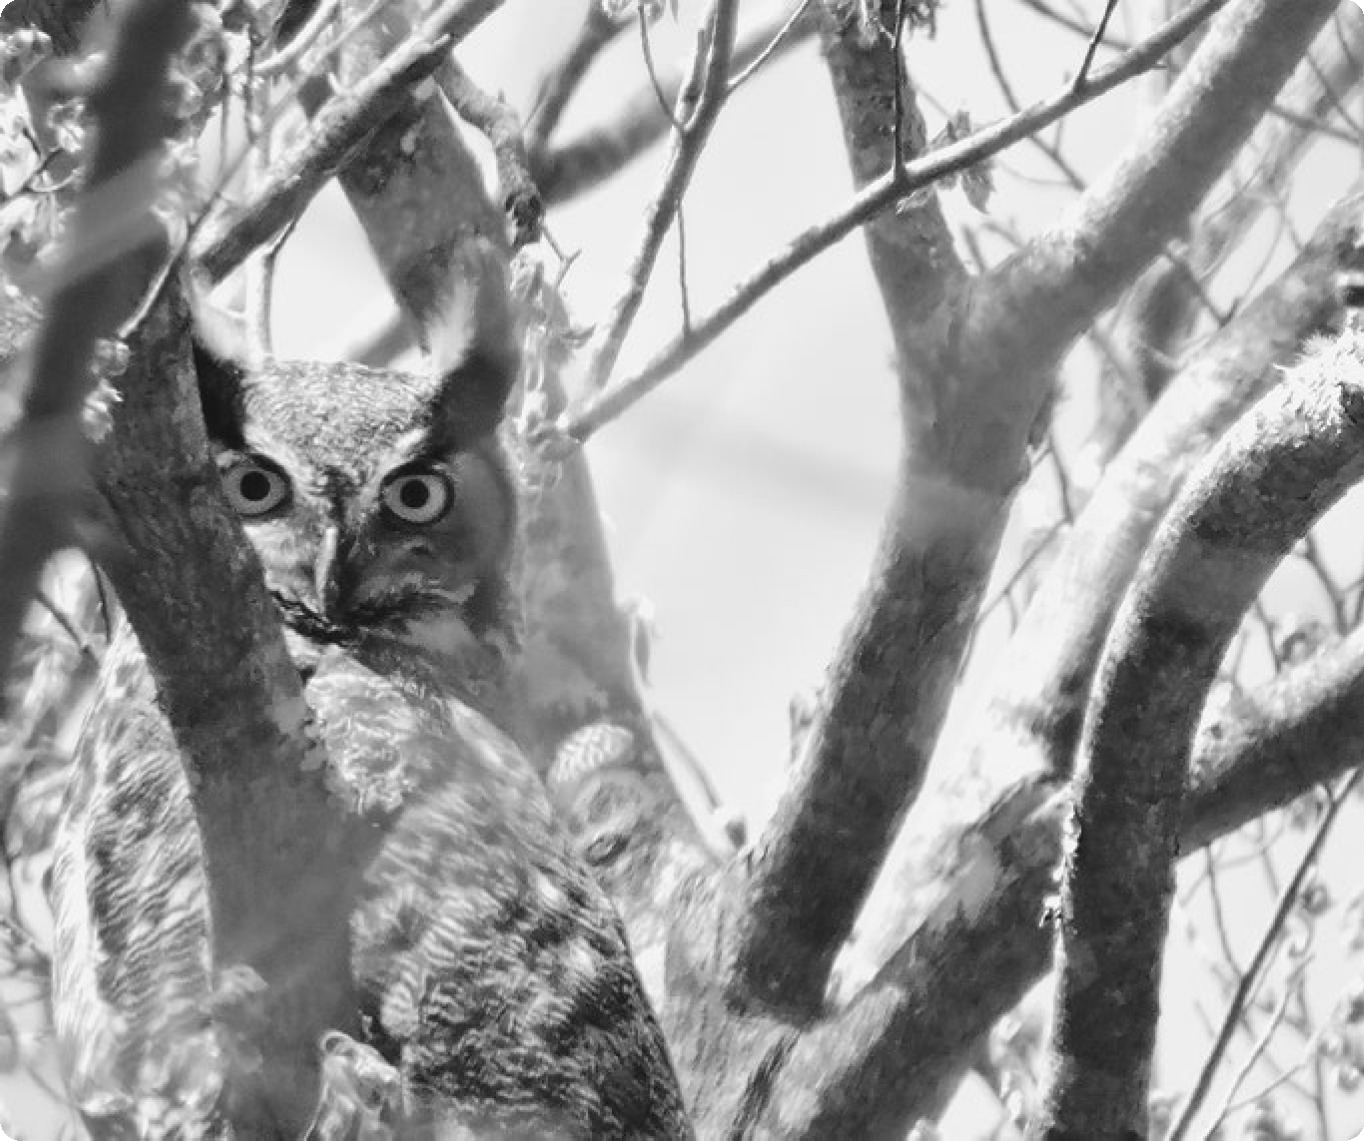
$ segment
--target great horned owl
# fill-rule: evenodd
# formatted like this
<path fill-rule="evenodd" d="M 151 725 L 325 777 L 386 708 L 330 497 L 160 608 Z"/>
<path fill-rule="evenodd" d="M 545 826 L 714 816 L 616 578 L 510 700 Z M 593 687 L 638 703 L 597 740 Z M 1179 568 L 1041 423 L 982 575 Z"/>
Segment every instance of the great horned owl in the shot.
<path fill-rule="evenodd" d="M 399 1085 L 401 1136 L 536 1138 L 674 1138 L 691 1136 L 666 1048 L 630 959 L 621 924 L 598 885 L 568 854 L 532 766 L 486 715 L 508 622 L 507 572 L 515 535 L 516 495 L 496 432 L 509 381 L 505 362 L 475 351 L 436 379 L 354 366 L 269 361 L 249 370 L 208 351 L 196 352 L 206 427 L 225 490 L 259 556 L 334 768 L 356 799 L 379 805 L 385 819 L 352 916 L 350 954 L 364 1032 L 351 1046 L 371 1053 Z M 229 1136 L 223 1103 L 223 1040 L 212 1013 L 221 985 L 209 961 L 202 855 L 184 774 L 137 640 L 126 626 L 116 634 L 82 739 L 58 841 L 52 885 L 57 931 L 53 1008 L 75 1098 L 99 1136 Z"/>

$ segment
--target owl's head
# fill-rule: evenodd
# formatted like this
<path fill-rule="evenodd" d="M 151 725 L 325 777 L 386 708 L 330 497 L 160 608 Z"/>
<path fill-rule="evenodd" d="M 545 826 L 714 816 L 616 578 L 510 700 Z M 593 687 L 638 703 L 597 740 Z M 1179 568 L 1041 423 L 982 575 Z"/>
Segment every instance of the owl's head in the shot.
<path fill-rule="evenodd" d="M 512 377 L 506 359 L 473 350 L 450 369 L 428 376 L 344 364 L 268 360 L 249 368 L 199 341 L 194 354 L 206 427 L 228 501 L 239 515 L 263 565 L 266 583 L 279 604 L 287 627 L 311 646 L 407 643 L 437 654 L 466 655 L 499 631 L 506 617 L 508 568 L 515 530 L 516 497 L 497 429 Z"/>

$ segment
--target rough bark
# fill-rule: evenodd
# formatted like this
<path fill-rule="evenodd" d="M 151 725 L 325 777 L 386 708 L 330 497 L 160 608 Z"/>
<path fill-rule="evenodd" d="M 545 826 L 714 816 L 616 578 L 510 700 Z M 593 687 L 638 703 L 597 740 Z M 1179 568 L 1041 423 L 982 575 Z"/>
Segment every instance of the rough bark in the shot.
<path fill-rule="evenodd" d="M 1352 334 L 1312 356 L 1233 429 L 1193 477 L 1156 536 L 1108 637 L 1087 715 L 1067 832 L 1061 899 L 1051 1069 L 1039 1137 L 1145 1137 L 1151 1059 L 1160 1007 L 1159 989 L 1193 733 L 1216 670 L 1243 617 L 1277 564 L 1320 517 L 1364 474 L 1364 352 Z"/>
<path fill-rule="evenodd" d="M 1279 367 L 1311 333 L 1323 329 L 1338 311 L 1335 283 L 1359 227 L 1363 202 L 1358 189 L 1330 210 L 1298 258 L 1193 355 L 1111 464 L 1065 542 L 998 663 L 990 690 L 974 718 L 975 730 L 924 797 L 933 812 L 912 812 L 892 851 L 840 971 L 839 992 L 846 994 L 887 959 L 937 890 L 934 882 L 943 857 L 1007 802 L 1018 782 L 1035 774 L 1068 773 L 1079 736 L 1084 703 L 1108 627 L 1154 529 L 1188 471 L 1238 415 L 1280 379 Z"/>
<path fill-rule="evenodd" d="M 1222 12 L 1165 104 L 1110 172 L 1092 187 L 1057 227 L 970 288 L 945 291 L 944 300 L 902 340 L 909 355 L 899 361 L 906 412 L 906 445 L 899 486 L 870 581 L 837 653 L 819 710 L 771 827 L 752 859 L 737 924 L 730 990 L 810 1014 L 821 1002 L 831 963 L 849 931 L 904 812 L 919 790 L 997 546 L 1007 505 L 1021 469 L 1028 433 L 1046 395 L 1050 371 L 1066 347 L 1156 253 L 1221 173 L 1335 6 L 1325 0 L 1289 5 L 1280 0 L 1247 0 Z M 848 9 L 831 5 L 839 35 L 850 36 Z M 884 90 L 872 131 L 890 132 Z M 898 314 L 917 312 L 898 296 L 889 302 Z"/>

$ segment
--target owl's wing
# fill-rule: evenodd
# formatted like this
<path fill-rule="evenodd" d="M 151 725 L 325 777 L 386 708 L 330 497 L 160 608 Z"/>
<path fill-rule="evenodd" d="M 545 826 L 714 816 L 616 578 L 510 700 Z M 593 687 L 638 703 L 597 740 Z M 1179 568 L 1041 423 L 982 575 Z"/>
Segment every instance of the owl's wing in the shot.
<path fill-rule="evenodd" d="M 616 912 L 594 879 L 570 854 L 528 760 L 490 722 L 466 706 L 413 694 L 342 659 L 320 669 L 308 688 L 338 774 L 373 804 L 386 803 L 388 814 L 353 920 L 353 962 L 373 1045 L 397 1063 L 414 1110 L 445 1136 L 606 1139 L 691 1137 L 663 1037 L 639 980 Z M 381 741 L 355 732 L 357 718 L 337 715 L 358 706 L 384 711 L 387 725 Z"/>
<path fill-rule="evenodd" d="M 79 745 L 54 844 L 51 890 L 55 932 L 53 991 L 54 1022 L 72 1096 L 99 1136 L 222 1137 L 225 1128 L 216 1108 L 222 1089 L 223 1058 L 207 1012 L 210 987 L 204 878 L 197 831 L 173 736 L 155 701 L 154 686 L 135 638 L 125 626 L 109 647 Z"/>
<path fill-rule="evenodd" d="M 346 653 L 325 658 L 307 689 L 327 744 L 339 810 L 357 810 L 374 823 L 359 833 L 370 861 L 352 924 L 352 965 L 366 1011 L 366 1041 L 326 1056 L 342 1085 L 373 1086 L 348 1060 L 371 1057 L 397 1071 L 402 1114 L 451 1138 L 690 1138 L 665 1043 L 635 972 L 618 918 L 597 883 L 570 856 L 527 759 L 483 717 L 422 686 L 371 671 Z M 219 1105 L 229 1058 L 213 1018 L 205 887 L 198 833 L 176 747 L 135 639 L 125 630 L 110 648 L 85 729 L 56 844 L 52 889 L 56 925 L 54 1014 L 76 1101 L 102 1137 L 227 1137 Z"/>

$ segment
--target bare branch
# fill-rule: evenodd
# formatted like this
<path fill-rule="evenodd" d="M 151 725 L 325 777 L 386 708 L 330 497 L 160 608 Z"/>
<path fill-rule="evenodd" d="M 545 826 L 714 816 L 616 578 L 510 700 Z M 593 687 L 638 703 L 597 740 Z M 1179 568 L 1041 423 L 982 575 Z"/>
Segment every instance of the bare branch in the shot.
<path fill-rule="evenodd" d="M 608 122 L 588 129 L 553 150 L 532 149 L 532 170 L 548 202 L 563 203 L 595 187 L 636 158 L 671 130 L 670 115 L 661 109 L 652 84 L 648 84 L 620 101 L 618 113 Z M 749 77 L 760 59 L 768 63 L 806 42 L 814 33 L 815 21 L 806 14 L 783 35 L 784 17 L 778 15 L 753 25 L 735 42 L 731 67 L 738 73 L 728 87 L 731 93 Z M 675 103 L 685 77 L 676 73 L 658 78 L 666 102 Z"/>
<path fill-rule="evenodd" d="M 586 351 L 585 384 L 590 391 L 599 389 L 607 382 L 642 299 L 663 241 L 676 216 L 699 158 L 727 95 L 737 15 L 737 0 L 714 0 L 698 29 L 697 44 L 691 67 L 696 82 L 684 84 L 678 94 L 674 112 L 673 144 L 661 185 L 645 213 L 644 230 L 625 276 L 624 286 L 599 325 Z"/>
<path fill-rule="evenodd" d="M 357 845 L 343 845 L 347 820 L 327 786 L 325 758 L 312 740 L 300 676 L 285 647 L 274 602 L 264 588 L 258 564 L 221 492 L 217 469 L 207 455 L 194 372 L 188 353 L 188 320 L 172 289 L 168 304 L 158 305 L 144 322 L 123 378 L 109 436 L 100 449 L 99 483 L 109 536 L 98 553 L 132 624 L 183 759 L 204 852 L 215 972 L 245 965 L 269 987 L 266 1024 L 252 1042 L 265 1058 L 258 1071 L 233 1074 L 241 1128 L 272 1131 L 280 1124 L 301 1128 L 314 1106 L 317 1071 L 316 1043 L 324 1029 L 353 1026 L 356 1015 L 346 946 Z"/>
<path fill-rule="evenodd" d="M 1081 90 L 1087 81 L 1090 68 L 1099 47 L 1103 43 L 1110 20 L 1117 5 L 1117 0 L 1106 0 L 1104 11 L 1089 40 L 1078 71 L 1073 81 L 1073 87 Z"/>
<path fill-rule="evenodd" d="M 1290 547 L 1364 474 L 1364 351 L 1351 335 L 1303 363 L 1227 435 L 1167 517 L 1110 633 L 1087 715 L 1062 887 L 1055 1023 L 1050 1081 L 1043 1122 L 1048 1137 L 1141 1135 L 1145 1132 L 1150 1065 L 1159 1008 L 1159 985 L 1193 732 L 1216 670 L 1245 612 Z"/>
<path fill-rule="evenodd" d="M 907 456 L 868 588 L 843 636 L 820 710 L 771 825 L 750 861 L 743 905 L 735 917 L 733 980 L 752 995 L 806 1009 L 823 995 L 833 956 L 846 938 L 902 817 L 921 786 L 990 569 L 1031 426 L 1040 412 L 1054 362 L 1185 219 L 1252 128 L 1334 5 L 1316 0 L 1310 9 L 1287 0 L 1246 0 L 1222 14 L 1173 93 L 1124 156 L 1057 227 L 968 290 L 959 290 L 923 327 L 934 334 L 917 345 L 899 337 Z"/>
<path fill-rule="evenodd" d="M 544 210 L 540 195 L 531 178 L 526 148 L 518 116 L 505 102 L 482 91 L 452 58 L 446 58 L 437 70 L 437 79 L 444 94 L 458 114 L 487 137 L 494 151 L 504 209 L 513 227 L 513 245 L 517 248 L 539 240 Z"/>
<path fill-rule="evenodd" d="M 788 246 L 731 289 L 729 296 L 709 313 L 694 320 L 691 330 L 674 338 L 636 372 L 615 383 L 562 426 L 566 434 L 581 442 L 622 413 L 724 333 L 771 289 L 865 223 L 915 191 L 988 158 L 1158 64 L 1164 55 L 1228 0 L 1200 0 L 1115 63 L 1094 73 L 1083 92 L 1061 91 L 1023 111 L 905 165 L 898 177 L 891 171 L 865 187 L 840 211 L 797 237 Z"/>
<path fill-rule="evenodd" d="M 559 123 L 565 109 L 600 52 L 619 35 L 624 26 L 623 22 L 612 19 L 598 0 L 589 0 L 586 13 L 579 31 L 556 64 L 543 78 L 527 118 L 525 131 L 527 151 L 538 160 Z"/>
<path fill-rule="evenodd" d="M 934 877 L 935 856 L 987 809 L 993 794 L 1035 774 L 1067 774 L 1078 739 L 1084 700 L 1112 616 L 1155 527 L 1187 472 L 1239 415 L 1279 380 L 1278 364 L 1289 358 L 1307 335 L 1324 326 L 1337 309 L 1335 282 L 1364 206 L 1364 190 L 1356 189 L 1329 212 L 1300 256 L 1191 357 L 1109 467 L 1028 608 L 995 669 L 992 688 L 959 759 L 949 765 L 945 779 L 964 786 L 945 798 L 952 810 L 912 814 L 882 872 L 882 881 L 860 920 L 855 954 L 860 966 L 876 969 L 904 939 L 907 924 L 917 919 L 914 902 Z"/>
<path fill-rule="evenodd" d="M 371 130 L 403 106 L 413 85 L 433 72 L 450 50 L 499 7 L 504 0 L 445 0 L 384 62 L 348 91 L 337 96 L 313 117 L 309 134 L 278 159 L 268 180 L 246 207 L 218 212 L 209 218 L 197 236 L 192 251 L 196 269 L 214 283 L 222 280 L 302 209 L 349 156 L 351 149 Z"/>
<path fill-rule="evenodd" d="M 1337 309 L 1334 281 L 1364 211 L 1364 187 L 1357 186 L 1329 212 L 1299 257 L 1227 325 L 1198 349 L 1111 464 L 1014 635 L 996 673 L 998 681 L 969 749 L 972 767 L 991 768 L 1006 775 L 1033 770 L 1067 773 L 1078 738 L 1082 704 L 1114 611 L 1160 517 L 1193 464 L 1248 405 L 1280 378 L 1276 366 L 1290 357 L 1306 336 L 1324 326 Z"/>
<path fill-rule="evenodd" d="M 1271 953 L 1283 936 L 1291 911 L 1298 905 L 1302 890 L 1338 817 L 1339 810 L 1359 781 L 1362 772 L 1357 769 L 1343 780 L 1339 789 L 1329 794 L 1326 807 L 1306 850 L 1299 860 L 1293 875 L 1283 890 L 1249 964 L 1242 973 L 1213 1045 L 1169 1135 L 1170 1141 L 1181 1141 L 1187 1134 L 1256 988 L 1260 983 Z M 1291 995 L 1291 988 L 1285 990 L 1284 1001 Z"/>
<path fill-rule="evenodd" d="M 849 1006 L 804 1035 L 777 1081 L 767 1122 L 777 1135 L 874 1136 L 905 1128 L 920 1116 L 936 1117 L 988 1030 L 1019 1002 L 1050 965 L 1050 933 L 1045 921 L 1047 901 L 1053 894 L 1068 800 L 1061 786 L 1047 776 L 1026 777 L 934 854 L 940 871 L 937 895 L 912 936 Z M 1289 670 L 1238 705 L 1235 718 L 1209 720 L 1198 734 L 1192 768 L 1195 776 L 1184 806 L 1181 851 L 1190 853 L 1356 767 L 1364 745 L 1364 630 Z M 879 1100 L 863 1095 L 873 1089 L 884 1092 Z"/>

